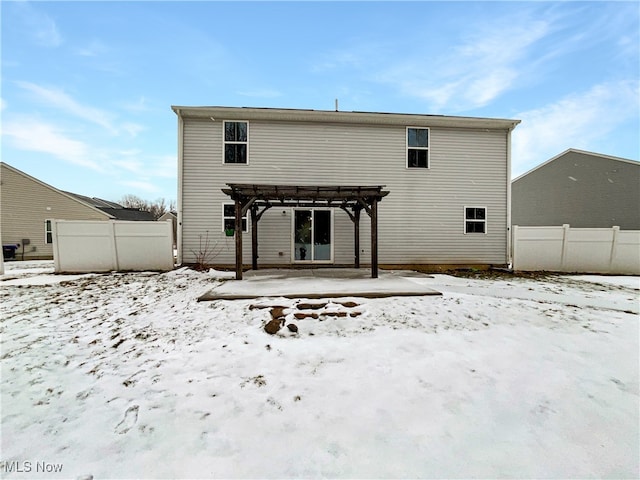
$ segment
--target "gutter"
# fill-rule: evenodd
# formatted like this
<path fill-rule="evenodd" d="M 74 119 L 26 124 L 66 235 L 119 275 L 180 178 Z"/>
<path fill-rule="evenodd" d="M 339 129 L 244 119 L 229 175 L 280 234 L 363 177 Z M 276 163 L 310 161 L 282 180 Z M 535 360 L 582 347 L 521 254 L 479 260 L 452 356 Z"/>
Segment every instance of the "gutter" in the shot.
<path fill-rule="evenodd" d="M 361 124 L 394 126 L 405 126 L 409 125 L 431 127 L 483 129 L 512 129 L 521 121 L 517 120 L 473 117 L 419 114 L 338 111 L 268 108 L 205 106 L 171 106 L 172 110 L 179 116 L 193 118 L 223 118 L 227 120 L 238 120 L 300 122 L 307 122 Z"/>

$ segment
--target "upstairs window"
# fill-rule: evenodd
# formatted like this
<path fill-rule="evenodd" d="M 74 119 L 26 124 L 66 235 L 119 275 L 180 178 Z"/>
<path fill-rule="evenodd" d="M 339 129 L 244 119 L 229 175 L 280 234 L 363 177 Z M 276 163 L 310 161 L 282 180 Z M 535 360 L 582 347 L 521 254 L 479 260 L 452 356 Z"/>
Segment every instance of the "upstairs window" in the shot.
<path fill-rule="evenodd" d="M 224 121 L 224 164 L 248 164 L 248 123 L 246 122 Z"/>
<path fill-rule="evenodd" d="M 407 168 L 429 168 L 429 128 L 423 128 L 407 127 Z"/>
<path fill-rule="evenodd" d="M 486 226 L 487 212 L 485 207 L 465 207 L 465 234 L 470 233 L 486 233 Z"/>
<path fill-rule="evenodd" d="M 231 230 L 235 229 L 235 203 L 224 203 L 223 206 L 223 231 Z M 242 232 L 248 232 L 247 221 L 247 213 L 242 217 Z"/>

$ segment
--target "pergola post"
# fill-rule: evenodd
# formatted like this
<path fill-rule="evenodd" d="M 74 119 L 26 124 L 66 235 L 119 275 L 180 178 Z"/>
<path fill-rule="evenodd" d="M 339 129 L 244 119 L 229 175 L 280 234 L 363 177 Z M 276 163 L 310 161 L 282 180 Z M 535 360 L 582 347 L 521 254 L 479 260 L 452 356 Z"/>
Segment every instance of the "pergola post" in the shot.
<path fill-rule="evenodd" d="M 355 268 L 360 268 L 360 216 L 361 208 L 354 208 L 354 256 Z"/>
<path fill-rule="evenodd" d="M 236 197 L 235 202 L 235 236 L 236 270 L 236 280 L 242 280 L 243 271 L 242 270 L 242 205 L 240 199 Z"/>
<path fill-rule="evenodd" d="M 252 269 L 257 271 L 258 265 L 257 261 L 258 257 L 258 224 L 257 205 L 253 204 L 250 209 L 251 215 L 251 220 L 252 252 Z"/>
<path fill-rule="evenodd" d="M 371 202 L 370 210 L 371 224 L 371 278 L 378 278 L 378 238 L 377 231 L 378 227 L 377 222 L 377 206 L 378 200 L 374 198 Z"/>

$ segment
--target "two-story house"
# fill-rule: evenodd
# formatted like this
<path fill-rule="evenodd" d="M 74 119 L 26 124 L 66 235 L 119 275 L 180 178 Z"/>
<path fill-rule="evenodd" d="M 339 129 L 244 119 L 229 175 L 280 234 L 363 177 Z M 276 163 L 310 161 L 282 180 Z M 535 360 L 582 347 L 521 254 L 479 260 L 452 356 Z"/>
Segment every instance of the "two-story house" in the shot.
<path fill-rule="evenodd" d="M 178 118 L 178 263 L 189 264 L 203 261 L 214 266 L 230 267 L 237 263 L 236 239 L 243 259 L 258 259 L 260 267 L 318 266 L 323 265 L 346 266 L 375 262 L 386 268 L 427 268 L 504 265 L 509 263 L 510 187 L 510 135 L 518 120 L 429 115 L 253 108 L 172 106 Z M 373 219 L 357 225 L 353 217 L 362 209 Z M 259 231 L 252 233 L 251 211 L 260 215 Z M 360 192 L 372 188 L 381 195 L 373 199 Z M 234 235 L 235 224 L 241 224 L 242 236 Z M 236 223 L 236 203 L 243 208 Z M 375 206 L 377 219 L 370 215 Z"/>

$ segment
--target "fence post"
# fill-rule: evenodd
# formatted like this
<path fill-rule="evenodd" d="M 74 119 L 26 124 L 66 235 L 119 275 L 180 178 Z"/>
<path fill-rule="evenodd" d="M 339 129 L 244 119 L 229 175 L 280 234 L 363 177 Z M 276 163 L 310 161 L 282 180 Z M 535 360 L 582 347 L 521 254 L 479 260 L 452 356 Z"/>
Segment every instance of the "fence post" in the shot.
<path fill-rule="evenodd" d="M 119 265 L 119 261 L 116 240 L 116 223 L 114 220 L 110 220 L 111 228 L 110 230 L 112 246 L 112 258 L 115 271 L 120 271 Z"/>
<path fill-rule="evenodd" d="M 54 272 L 61 272 L 61 266 L 59 250 L 58 231 L 58 224 L 59 220 L 53 219 L 52 222 L 52 246 L 54 262 Z"/>
<path fill-rule="evenodd" d="M 512 225 L 512 242 L 511 246 L 512 250 L 512 264 L 511 266 L 512 270 L 517 270 L 518 241 L 519 225 Z"/>
<path fill-rule="evenodd" d="M 570 226 L 569 224 L 562 224 L 563 234 L 562 244 L 561 259 L 561 270 L 565 271 L 565 263 L 567 255 L 568 247 L 568 238 L 569 234 Z"/>
<path fill-rule="evenodd" d="M 612 226 L 612 238 L 610 256 L 609 263 L 609 267 L 608 269 L 610 273 L 613 268 L 615 257 L 617 253 L 618 235 L 620 228 L 619 226 Z"/>

